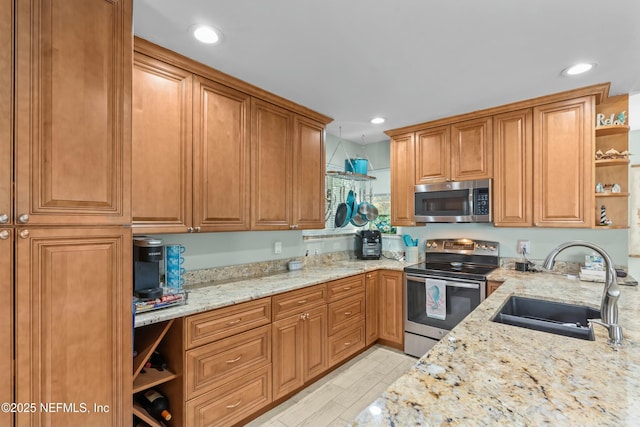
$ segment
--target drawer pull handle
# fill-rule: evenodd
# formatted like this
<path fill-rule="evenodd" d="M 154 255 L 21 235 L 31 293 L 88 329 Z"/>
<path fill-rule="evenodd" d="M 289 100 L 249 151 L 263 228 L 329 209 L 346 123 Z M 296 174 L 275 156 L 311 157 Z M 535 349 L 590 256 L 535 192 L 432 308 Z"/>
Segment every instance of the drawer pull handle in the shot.
<path fill-rule="evenodd" d="M 350 311 L 346 311 L 344 314 L 347 316 L 351 315 L 353 313 Z"/>
<path fill-rule="evenodd" d="M 308 301 L 306 300 L 301 300 L 296 303 L 300 305 L 303 304 L 304 304 Z"/>
<path fill-rule="evenodd" d="M 232 359 L 226 361 L 227 364 L 232 364 L 238 362 L 242 357 L 242 355 L 237 356 L 236 358 Z"/>
<path fill-rule="evenodd" d="M 346 342 L 345 341 L 344 346 L 348 346 L 351 345 L 351 342 Z"/>
<path fill-rule="evenodd" d="M 227 325 L 232 326 L 230 325 L 234 325 L 240 322 L 241 322 L 241 318 L 231 321 L 227 322 Z"/>
<path fill-rule="evenodd" d="M 234 404 L 230 405 L 227 405 L 226 408 L 228 409 L 232 409 L 237 407 L 242 403 L 242 399 L 239 400 L 239 401 Z"/>
<path fill-rule="evenodd" d="M 349 286 L 345 287 L 343 287 L 343 291 L 344 289 L 346 291 L 351 289 L 351 287 Z"/>

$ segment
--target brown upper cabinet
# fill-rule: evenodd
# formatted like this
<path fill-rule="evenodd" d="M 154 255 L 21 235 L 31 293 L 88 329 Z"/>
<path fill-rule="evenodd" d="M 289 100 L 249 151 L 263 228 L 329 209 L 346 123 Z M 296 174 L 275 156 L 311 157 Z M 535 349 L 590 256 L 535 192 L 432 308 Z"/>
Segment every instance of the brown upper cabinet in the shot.
<path fill-rule="evenodd" d="M 594 113 L 596 106 L 608 98 L 609 84 L 601 84 L 505 105 L 475 112 L 392 130 L 386 132 L 391 138 L 391 180 L 392 224 L 397 225 L 413 225 L 413 191 L 407 183 L 407 170 L 415 172 L 415 183 L 420 184 L 439 181 L 493 178 L 493 204 L 495 225 L 521 227 L 592 227 L 594 219 Z M 620 226 L 626 226 L 626 178 L 622 171 L 617 179 L 623 183 L 623 194 L 606 197 L 615 217 L 619 218 Z M 610 142 L 604 138 L 629 131 L 616 128 L 606 130 L 598 140 L 600 148 L 608 144 L 621 151 L 628 147 L 626 136 L 616 137 L 621 141 Z M 610 163 L 595 164 L 601 168 L 597 176 L 610 180 L 607 167 Z M 408 146 L 415 142 L 415 165 L 407 154 Z M 620 113 L 626 104 L 622 102 L 606 110 Z"/>
<path fill-rule="evenodd" d="M 494 222 L 496 226 L 504 226 L 527 227 L 533 225 L 533 140 L 532 109 L 524 109 L 505 113 L 494 116 L 494 154 L 493 209 Z"/>
<path fill-rule="evenodd" d="M 569 100 L 564 100 L 494 116 L 495 134 L 494 220 L 496 226 L 583 227 L 590 227 L 592 222 L 593 190 L 592 178 L 593 164 L 593 96 L 588 96 Z"/>
<path fill-rule="evenodd" d="M 534 107 L 533 156 L 533 220 L 535 226 L 550 227 L 591 227 L 593 219 L 594 187 L 593 179 L 594 127 L 594 104 L 592 95 L 580 98 L 556 102 Z"/>
<path fill-rule="evenodd" d="M 133 70 L 132 145 L 132 206 L 134 230 L 148 232 L 186 232 L 188 227 L 192 227 L 192 96 L 193 77 L 191 73 L 139 53 L 135 53 Z"/>
<path fill-rule="evenodd" d="M 50 1 L 35 2 L 25 1 L 16 2 L 15 65 L 14 153 L 15 157 L 13 210 L 6 204 L 7 182 L 2 182 L 2 215 L 12 216 L 16 224 L 43 225 L 85 224 L 120 225 L 131 222 L 130 189 L 130 108 L 131 72 L 123 72 L 125 65 L 130 71 L 131 51 L 130 15 L 123 19 L 122 2 L 71 0 L 59 3 Z M 7 121 L 0 128 L 4 145 Z M 74 25 L 74 32 L 66 27 L 81 21 L 85 25 Z M 3 96 L 4 109 L 11 98 Z M 12 116 L 2 115 L 2 120 Z"/>
<path fill-rule="evenodd" d="M 328 118 L 141 39 L 135 38 L 135 48 L 133 140 L 133 223 L 135 233 L 151 233 L 324 228 L 325 124 L 331 122 Z"/>
<path fill-rule="evenodd" d="M 415 155 L 415 142 L 414 133 L 406 133 L 408 134 L 398 135 L 393 137 L 390 142 L 391 203 L 391 224 L 399 226 L 410 226 L 415 225 L 414 214 L 414 173 L 416 160 Z"/>
<path fill-rule="evenodd" d="M 415 136 L 416 144 L 416 169 L 415 185 L 434 182 L 447 181 L 454 181 L 491 178 L 493 161 L 492 154 L 492 119 L 488 117 L 417 131 Z"/>
<path fill-rule="evenodd" d="M 251 178 L 254 185 L 251 204 L 252 208 L 251 224 L 253 229 L 288 229 L 293 227 L 292 214 L 292 189 L 293 181 L 292 177 L 293 159 L 292 151 L 293 139 L 293 113 L 269 103 L 254 99 L 252 103 L 252 157 Z"/>
<path fill-rule="evenodd" d="M 252 165 L 251 169 L 252 197 L 251 204 L 252 208 L 251 229 L 258 230 L 324 228 L 324 189 L 325 157 L 324 126 L 320 123 L 300 116 L 270 103 L 254 98 L 251 105 L 252 115 Z"/>

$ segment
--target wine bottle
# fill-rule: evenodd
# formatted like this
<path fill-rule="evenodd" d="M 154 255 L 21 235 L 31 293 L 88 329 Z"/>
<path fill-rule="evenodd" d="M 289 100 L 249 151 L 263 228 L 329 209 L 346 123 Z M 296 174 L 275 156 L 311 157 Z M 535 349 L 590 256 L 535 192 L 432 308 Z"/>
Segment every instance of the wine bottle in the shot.
<path fill-rule="evenodd" d="M 155 389 L 149 389 L 140 394 L 138 399 L 140 403 L 147 411 L 150 415 L 159 420 L 163 420 L 167 421 L 171 420 L 172 416 L 168 410 L 169 404 L 167 398 Z"/>

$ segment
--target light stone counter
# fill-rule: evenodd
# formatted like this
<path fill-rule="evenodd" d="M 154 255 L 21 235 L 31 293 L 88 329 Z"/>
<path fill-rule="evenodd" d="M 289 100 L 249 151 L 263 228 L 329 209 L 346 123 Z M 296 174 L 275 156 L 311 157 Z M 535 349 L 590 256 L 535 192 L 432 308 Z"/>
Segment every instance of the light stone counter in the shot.
<path fill-rule="evenodd" d="M 637 287 L 621 287 L 619 322 L 625 334 L 625 345 L 614 351 L 607 343 L 607 331 L 599 326 L 595 326 L 596 341 L 592 342 L 496 323 L 489 320 L 511 294 L 587 305 L 598 308 L 603 284 L 580 281 L 546 273 L 538 273 L 509 279 L 414 365 L 412 369 L 394 383 L 353 422 L 352 426 L 544 426 L 640 426 L 640 294 Z"/>
<path fill-rule="evenodd" d="M 189 291 L 187 304 L 135 315 L 135 327 L 143 326 L 235 304 L 334 280 L 366 272 L 382 269 L 402 271 L 408 263 L 386 259 L 367 261 L 354 259 L 350 260 L 336 261 L 322 266 L 306 267 L 302 270 L 234 281 L 221 284 L 200 284 Z"/>

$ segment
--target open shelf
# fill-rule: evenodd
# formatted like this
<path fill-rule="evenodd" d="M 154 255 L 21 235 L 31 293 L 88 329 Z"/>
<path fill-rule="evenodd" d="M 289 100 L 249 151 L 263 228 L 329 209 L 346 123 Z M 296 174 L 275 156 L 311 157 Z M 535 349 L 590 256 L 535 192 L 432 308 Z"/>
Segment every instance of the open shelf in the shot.
<path fill-rule="evenodd" d="M 595 197 L 601 198 L 616 197 L 629 197 L 630 194 L 626 192 L 621 192 L 617 193 L 611 192 L 605 192 L 603 193 L 595 193 Z"/>
<path fill-rule="evenodd" d="M 602 136 L 606 136 L 627 133 L 630 131 L 630 126 L 626 125 L 610 125 L 608 126 L 604 126 L 596 127 L 595 129 L 597 137 Z"/>
<path fill-rule="evenodd" d="M 177 375 L 169 370 L 158 371 L 157 369 L 153 368 L 149 368 L 145 370 L 145 372 L 137 376 L 133 383 L 133 389 L 132 391 L 134 394 L 158 385 L 169 381 L 177 377 Z"/>
<path fill-rule="evenodd" d="M 137 354 L 133 361 L 133 374 L 134 384 L 138 375 L 160 342 L 164 337 L 174 321 L 172 318 L 171 320 L 138 328 L 135 331 L 136 337 L 135 341 Z"/>
<path fill-rule="evenodd" d="M 151 426 L 154 427 L 161 427 L 164 425 L 151 416 L 138 402 L 134 402 L 132 411 L 134 415 Z"/>
<path fill-rule="evenodd" d="M 347 180 L 360 181 L 367 181 L 376 180 L 376 177 L 351 172 L 333 171 L 327 171 L 325 175 L 328 176 L 339 178 Z"/>
<path fill-rule="evenodd" d="M 605 166 L 615 166 L 628 165 L 630 162 L 628 158 L 622 158 L 618 159 L 607 159 L 595 160 L 595 163 L 596 167 Z"/>

